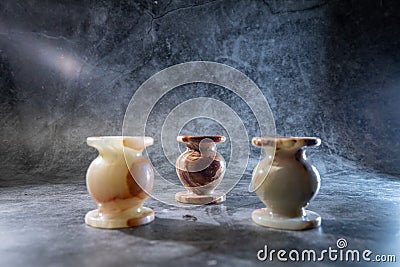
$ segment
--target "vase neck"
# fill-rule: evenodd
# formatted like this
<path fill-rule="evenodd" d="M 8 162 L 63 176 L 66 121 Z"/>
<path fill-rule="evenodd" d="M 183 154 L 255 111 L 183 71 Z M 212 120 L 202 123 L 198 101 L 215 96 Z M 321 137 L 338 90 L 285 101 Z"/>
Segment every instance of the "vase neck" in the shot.
<path fill-rule="evenodd" d="M 178 136 L 176 141 L 182 142 L 186 144 L 188 150 L 192 150 L 195 151 L 200 152 L 205 155 L 210 154 L 215 154 L 216 152 L 216 144 L 222 142 L 224 142 L 226 138 L 223 136 Z"/>
<path fill-rule="evenodd" d="M 188 142 L 190 143 L 186 143 L 187 149 L 196 151 L 201 152 L 216 152 L 216 144 L 214 143 L 198 143 L 192 142 L 194 143 Z"/>
<path fill-rule="evenodd" d="M 270 159 L 274 158 L 274 163 L 282 159 L 294 158 L 299 161 L 306 159 L 305 150 L 307 147 L 320 145 L 321 141 L 319 138 L 313 137 L 256 137 L 252 139 L 253 145 L 263 147 L 265 151 L 265 155 Z"/>
<path fill-rule="evenodd" d="M 97 149 L 100 156 L 106 159 L 115 158 L 124 158 L 125 156 L 134 157 L 140 157 L 142 153 L 143 149 L 140 148 L 134 149 L 125 145 L 122 138 L 88 138 L 87 143 L 88 145 Z"/>
<path fill-rule="evenodd" d="M 277 161 L 276 162 L 282 159 L 296 159 L 297 161 L 301 161 L 306 160 L 306 149 L 305 147 L 295 148 L 281 148 L 277 147 L 275 151 L 275 154 L 274 161 Z"/>

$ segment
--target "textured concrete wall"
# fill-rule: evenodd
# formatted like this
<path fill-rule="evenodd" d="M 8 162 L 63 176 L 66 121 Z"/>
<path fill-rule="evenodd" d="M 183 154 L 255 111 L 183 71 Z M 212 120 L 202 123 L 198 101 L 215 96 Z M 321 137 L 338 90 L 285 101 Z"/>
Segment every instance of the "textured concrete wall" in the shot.
<path fill-rule="evenodd" d="M 74 181 L 82 181 L 85 170 L 96 153 L 85 145 L 86 136 L 121 134 L 123 117 L 130 99 L 141 83 L 157 72 L 174 64 L 196 60 L 208 60 L 227 64 L 243 72 L 257 83 L 268 100 L 276 121 L 277 133 L 281 135 L 320 136 L 323 141 L 321 153 L 335 154 L 387 173 L 400 175 L 400 120 L 400 1 L 217 1 L 160 1 L 1 1 L 0 6 L 0 117 L 1 123 L 0 140 L 1 180 L 13 179 L 15 172 L 28 174 L 43 174 L 43 181 L 59 177 Z M 149 133 L 159 141 L 159 127 L 172 108 L 184 100 L 197 96 L 212 96 L 228 104 L 243 118 L 250 137 L 259 134 L 252 115 L 246 104 L 226 89 L 205 85 L 188 85 L 171 92 L 158 103 L 150 119 L 151 125 Z M 209 133 L 224 132 L 214 123 L 204 119 L 188 124 L 184 130 L 188 133 L 209 126 Z"/>

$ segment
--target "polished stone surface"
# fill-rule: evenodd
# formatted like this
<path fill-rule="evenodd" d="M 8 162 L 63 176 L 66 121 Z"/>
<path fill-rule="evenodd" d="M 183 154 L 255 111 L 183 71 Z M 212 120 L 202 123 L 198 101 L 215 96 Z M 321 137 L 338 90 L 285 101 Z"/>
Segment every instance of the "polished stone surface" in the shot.
<path fill-rule="evenodd" d="M 262 262 L 257 261 L 257 252 L 266 245 L 271 249 L 313 249 L 318 252 L 329 247 L 336 248 L 336 239 L 345 238 L 348 244 L 348 249 L 370 249 L 375 254 L 396 254 L 397 263 L 369 264 L 373 266 L 397 266 L 400 256 L 400 182 L 398 178 L 370 171 L 338 157 L 320 155 L 315 164 L 321 170 L 322 184 L 320 192 L 309 208 L 319 213 L 322 217 L 322 224 L 320 228 L 304 231 L 287 231 L 265 228 L 254 224 L 251 220 L 252 211 L 263 206 L 255 194 L 247 191 L 250 175 L 246 174 L 236 188 L 228 194 L 226 203 L 222 204 L 186 208 L 178 208 L 166 205 L 152 199 L 147 200 L 145 205 L 155 210 L 157 218 L 151 224 L 135 228 L 119 230 L 102 230 L 89 227 L 84 222 L 85 213 L 95 207 L 86 190 L 84 183 L 69 183 L 67 178 L 56 180 L 52 183 L 32 186 L 28 183 L 35 179 L 34 175 L 26 178 L 26 184 L 11 184 L 7 187 L 2 188 L 0 196 L 0 266 L 164 266 L 167 262 L 176 266 L 288 266 L 277 260 Z M 287 264 L 306 266 L 344 266 L 345 262 L 327 260 L 323 262 L 303 262 Z M 360 266 L 366 266 L 364 261 Z"/>

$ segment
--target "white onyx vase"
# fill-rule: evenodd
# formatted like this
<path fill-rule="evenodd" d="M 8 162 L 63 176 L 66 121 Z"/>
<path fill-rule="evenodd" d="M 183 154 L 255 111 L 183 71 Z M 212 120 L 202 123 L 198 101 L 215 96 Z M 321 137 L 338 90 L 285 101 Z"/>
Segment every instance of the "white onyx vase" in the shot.
<path fill-rule="evenodd" d="M 87 138 L 87 144 L 97 149 L 99 153 L 98 157 L 92 161 L 87 171 L 86 180 L 87 188 L 90 195 L 97 204 L 98 208 L 87 213 L 85 219 L 86 224 L 94 227 L 103 228 L 120 228 L 136 226 L 149 223 L 154 220 L 154 212 L 151 208 L 142 207 L 143 203 L 148 197 L 152 190 L 154 182 L 154 172 L 150 162 L 141 155 L 144 148 L 153 144 L 153 138 L 149 137 L 111 136 L 102 136 L 100 137 L 91 137 Z"/>
<path fill-rule="evenodd" d="M 266 156 L 259 163 L 253 171 L 252 185 L 257 195 L 266 207 L 253 211 L 252 216 L 253 221 L 260 225 L 274 228 L 290 230 L 303 230 L 319 226 L 321 223 L 321 217 L 317 213 L 305 209 L 311 200 L 315 197 L 319 190 L 320 184 L 320 177 L 317 170 L 308 160 L 305 154 L 305 148 L 311 146 L 318 146 L 321 141 L 319 138 L 311 137 L 259 137 L 252 140 L 253 145 L 264 147 Z"/>

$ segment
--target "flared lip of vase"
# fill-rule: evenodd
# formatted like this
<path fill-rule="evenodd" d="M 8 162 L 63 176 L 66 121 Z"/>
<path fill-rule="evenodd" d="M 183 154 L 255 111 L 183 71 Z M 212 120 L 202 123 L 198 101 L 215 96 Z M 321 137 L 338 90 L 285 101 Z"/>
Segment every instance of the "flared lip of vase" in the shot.
<path fill-rule="evenodd" d="M 145 148 L 146 147 L 153 145 L 154 141 L 155 140 L 151 137 L 145 136 L 91 136 L 93 137 L 88 137 L 87 140 L 88 145 L 95 143 L 101 142 L 122 143 L 123 146 L 137 150 L 141 150 Z"/>
<path fill-rule="evenodd" d="M 215 143 L 219 143 L 227 141 L 225 136 L 217 136 L 205 135 L 203 136 L 178 136 L 177 139 L 178 142 L 189 143 L 199 143 L 202 141 L 210 140 Z"/>
<path fill-rule="evenodd" d="M 301 144 L 301 146 L 319 146 L 321 143 L 321 139 L 317 137 L 295 137 L 273 136 L 267 136 L 265 137 L 256 137 L 252 138 L 252 144 L 255 146 L 277 146 L 281 145 L 288 146 L 297 145 Z"/>

